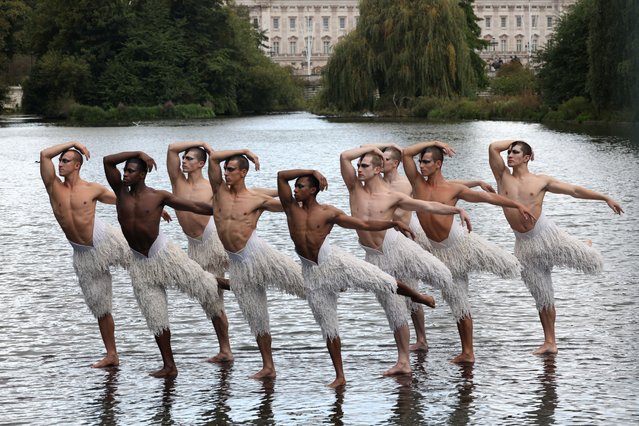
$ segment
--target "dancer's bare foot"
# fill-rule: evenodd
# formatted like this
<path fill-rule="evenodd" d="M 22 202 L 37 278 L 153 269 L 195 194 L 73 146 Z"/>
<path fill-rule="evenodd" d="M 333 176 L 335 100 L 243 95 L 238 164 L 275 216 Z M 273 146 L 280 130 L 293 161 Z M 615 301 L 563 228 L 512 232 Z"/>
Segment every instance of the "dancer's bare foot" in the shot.
<path fill-rule="evenodd" d="M 251 376 L 250 377 L 250 378 L 258 380 L 267 379 L 273 379 L 277 376 L 276 375 L 275 369 L 271 368 L 264 368 L 257 373 Z"/>
<path fill-rule="evenodd" d="M 337 378 L 331 383 L 327 385 L 327 387 L 335 389 L 346 384 L 346 382 L 345 378 L 341 377 L 343 378 Z"/>
<path fill-rule="evenodd" d="M 176 367 L 165 367 L 160 370 L 150 373 L 149 374 L 150 376 L 158 378 L 162 378 L 175 377 L 179 374 Z"/>
<path fill-rule="evenodd" d="M 532 354 L 537 355 L 541 355 L 554 354 L 558 353 L 558 349 L 556 344 L 554 343 L 546 343 L 545 341 L 545 343 L 534 351 L 533 350 Z"/>
<path fill-rule="evenodd" d="M 419 296 L 411 297 L 411 300 L 416 303 L 423 304 L 431 308 L 435 308 L 437 306 L 436 305 L 434 297 L 426 294 L 419 294 Z"/>
<path fill-rule="evenodd" d="M 400 375 L 411 374 L 412 370 L 409 364 L 405 363 L 400 363 L 398 362 L 395 366 L 383 373 L 383 376 L 393 376 Z"/>
<path fill-rule="evenodd" d="M 460 364 L 472 364 L 476 361 L 475 360 L 474 354 L 470 354 L 462 353 L 455 357 L 450 360 L 451 363 Z"/>
<path fill-rule="evenodd" d="M 117 354 L 113 355 L 109 355 L 105 356 L 102 360 L 96 362 L 91 365 L 92 368 L 101 368 L 119 366 L 119 358 Z"/>
<path fill-rule="evenodd" d="M 216 355 L 212 357 L 207 359 L 206 361 L 210 363 L 231 363 L 234 361 L 234 357 L 232 353 L 225 353 L 221 352 Z"/>
<path fill-rule="evenodd" d="M 417 342 L 409 346 L 409 350 L 412 352 L 428 352 L 429 348 L 427 342 Z"/>

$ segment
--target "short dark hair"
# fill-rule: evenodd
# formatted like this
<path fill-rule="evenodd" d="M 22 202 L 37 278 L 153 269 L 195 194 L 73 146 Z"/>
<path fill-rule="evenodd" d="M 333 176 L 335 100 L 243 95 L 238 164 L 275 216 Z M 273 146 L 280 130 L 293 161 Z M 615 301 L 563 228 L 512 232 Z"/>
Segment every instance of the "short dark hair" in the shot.
<path fill-rule="evenodd" d="M 533 152 L 532 148 L 529 144 L 523 141 L 515 141 L 510 144 L 509 149 L 510 150 L 517 145 L 521 147 L 523 155 L 527 155 L 532 156 Z"/>
<path fill-rule="evenodd" d="M 390 158 L 401 162 L 401 153 L 397 148 L 390 146 L 383 149 L 382 152 L 386 153 L 387 152 L 391 153 L 390 154 Z"/>
<path fill-rule="evenodd" d="M 185 153 L 192 152 L 194 156 L 198 161 L 202 161 L 206 162 L 207 158 L 207 153 L 203 148 L 199 147 L 193 147 L 188 149 Z"/>
<path fill-rule="evenodd" d="M 60 158 L 61 158 L 68 152 L 69 152 L 73 153 L 76 161 L 79 162 L 80 166 L 84 165 L 83 164 L 83 156 L 78 150 L 70 148 L 70 149 L 65 150 L 60 154 Z"/>
<path fill-rule="evenodd" d="M 320 184 L 318 179 L 313 175 L 309 174 L 310 175 L 304 175 L 299 177 L 296 181 L 298 181 L 303 178 L 306 178 L 309 182 L 310 187 L 311 187 L 316 189 L 315 196 L 320 192 Z"/>
<path fill-rule="evenodd" d="M 249 170 L 249 162 L 247 158 L 243 155 L 234 155 L 226 159 L 228 160 L 224 163 L 228 164 L 231 161 L 237 161 L 239 169 L 242 170 Z"/>
<path fill-rule="evenodd" d="M 363 161 L 364 157 L 368 155 L 371 157 L 371 165 L 374 167 L 381 167 L 383 163 L 383 159 L 380 155 L 373 152 L 368 152 L 360 157 L 359 162 Z"/>
<path fill-rule="evenodd" d="M 139 165 L 139 171 L 140 171 L 146 174 L 147 170 L 147 165 L 145 161 L 144 161 L 139 157 L 133 157 L 128 159 L 127 159 L 125 163 L 125 166 L 132 163 L 135 164 Z"/>
<path fill-rule="evenodd" d="M 423 157 L 425 153 L 431 153 L 434 161 L 441 161 L 443 164 L 444 158 L 443 150 L 439 147 L 435 146 L 430 146 L 426 148 L 420 153 L 420 161 Z"/>

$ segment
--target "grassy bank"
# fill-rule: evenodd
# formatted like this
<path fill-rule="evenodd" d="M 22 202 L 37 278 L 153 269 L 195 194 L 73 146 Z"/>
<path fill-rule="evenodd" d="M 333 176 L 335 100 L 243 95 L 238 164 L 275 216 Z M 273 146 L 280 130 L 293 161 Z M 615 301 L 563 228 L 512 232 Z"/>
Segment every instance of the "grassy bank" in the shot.
<path fill-rule="evenodd" d="M 169 102 L 163 105 L 149 106 L 124 106 L 122 105 L 105 109 L 96 106 L 74 105 L 69 109 L 67 120 L 71 123 L 86 125 L 128 125 L 133 122 L 162 120 L 169 119 L 207 119 L 215 117 L 214 109 L 209 106 L 203 106 L 195 104 L 175 105 Z"/>

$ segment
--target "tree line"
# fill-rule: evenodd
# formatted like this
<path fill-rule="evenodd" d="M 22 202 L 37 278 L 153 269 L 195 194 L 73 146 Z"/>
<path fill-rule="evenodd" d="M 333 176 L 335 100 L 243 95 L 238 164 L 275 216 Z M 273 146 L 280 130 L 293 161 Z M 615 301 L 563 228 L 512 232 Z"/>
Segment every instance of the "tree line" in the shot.
<path fill-rule="evenodd" d="M 10 10 L 14 13 L 0 16 L 0 47 L 3 47 L 0 66 L 17 53 L 27 53 L 36 60 L 23 85 L 24 92 L 23 107 L 27 112 L 51 116 L 65 115 L 76 104 L 105 108 L 183 104 L 195 104 L 209 107 L 216 114 L 229 114 L 297 109 L 301 104 L 301 87 L 294 79 L 290 70 L 278 66 L 264 56 L 260 48 L 264 40 L 263 34 L 250 25 L 247 10 L 219 0 L 77 0 L 70 2 L 63 0 L 0 0 L 0 11 Z M 3 26 L 4 16 L 14 16 L 13 21 Z"/>

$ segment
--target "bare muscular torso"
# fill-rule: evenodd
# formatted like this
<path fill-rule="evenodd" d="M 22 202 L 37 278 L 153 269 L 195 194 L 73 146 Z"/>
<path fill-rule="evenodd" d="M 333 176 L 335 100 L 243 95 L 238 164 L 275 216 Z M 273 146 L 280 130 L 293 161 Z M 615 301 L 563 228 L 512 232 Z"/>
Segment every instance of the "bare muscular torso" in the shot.
<path fill-rule="evenodd" d="M 306 209 L 297 205 L 292 206 L 287 216 L 289 231 L 297 253 L 307 259 L 317 263 L 320 249 L 322 245 L 334 226 L 333 220 L 342 212 L 333 206 L 316 204 Z"/>
<path fill-rule="evenodd" d="M 213 193 L 210 185 L 208 181 L 204 179 L 200 179 L 196 181 L 185 180 L 177 181 L 173 188 L 173 192 L 176 196 L 190 200 L 212 204 L 213 200 Z M 176 210 L 175 213 L 179 223 L 184 233 L 192 238 L 200 238 L 204 231 L 210 220 L 210 216 L 197 214 L 187 211 Z"/>
<path fill-rule="evenodd" d="M 374 191 L 369 191 L 359 184 L 357 184 L 350 193 L 350 207 L 352 216 L 363 220 L 393 220 L 399 199 L 396 192 L 388 190 L 387 186 L 381 189 Z M 386 231 L 367 231 L 357 229 L 360 244 L 369 247 L 379 249 L 382 245 Z"/>
<path fill-rule="evenodd" d="M 166 198 L 170 194 L 165 191 L 157 190 L 147 187 L 139 191 L 133 192 L 129 192 L 125 186 L 117 196 L 117 205 L 118 220 L 121 226 L 123 234 L 131 248 L 144 255 L 148 255 L 149 251 L 159 234 L 159 225 L 162 212 Z"/>
<path fill-rule="evenodd" d="M 443 179 L 436 182 L 432 181 L 427 181 L 421 177 L 419 182 L 415 189 L 415 198 L 426 201 L 436 201 L 446 205 L 455 206 L 459 200 L 458 194 L 467 188 L 463 185 L 449 182 Z M 419 212 L 418 211 L 417 215 L 421 225 L 429 239 L 440 242 L 448 238 L 453 221 L 453 216 Z"/>
<path fill-rule="evenodd" d="M 66 184 L 56 179 L 49 194 L 50 201 L 54 215 L 68 240 L 75 243 L 89 246 L 93 244 L 93 231 L 97 201 L 100 196 L 107 191 L 103 186 L 96 183 L 79 180 L 72 186 Z"/>
<path fill-rule="evenodd" d="M 412 187 L 409 181 L 406 176 L 398 175 L 391 181 L 384 180 L 389 184 L 391 191 L 399 192 L 412 197 Z M 404 210 L 400 208 L 396 208 L 394 216 L 394 219 L 402 222 L 407 225 L 409 225 L 411 219 L 412 213 L 411 211 Z"/>
<path fill-rule="evenodd" d="M 264 210 L 263 206 L 271 197 L 245 188 L 238 192 L 231 191 L 222 184 L 214 197 L 214 217 L 219 237 L 225 249 L 231 252 L 238 252 L 243 249 L 255 230 L 259 219 Z"/>
<path fill-rule="evenodd" d="M 504 173 L 498 183 L 498 193 L 508 198 L 519 202 L 529 209 L 536 218 L 539 218 L 542 212 L 543 201 L 550 178 L 544 175 L 536 175 L 532 173 L 527 173 L 517 178 L 509 173 Z M 518 232 L 527 232 L 534 228 L 535 221 L 524 221 L 519 213 L 516 209 L 508 208 L 503 208 L 505 216 L 512 229 Z"/>

